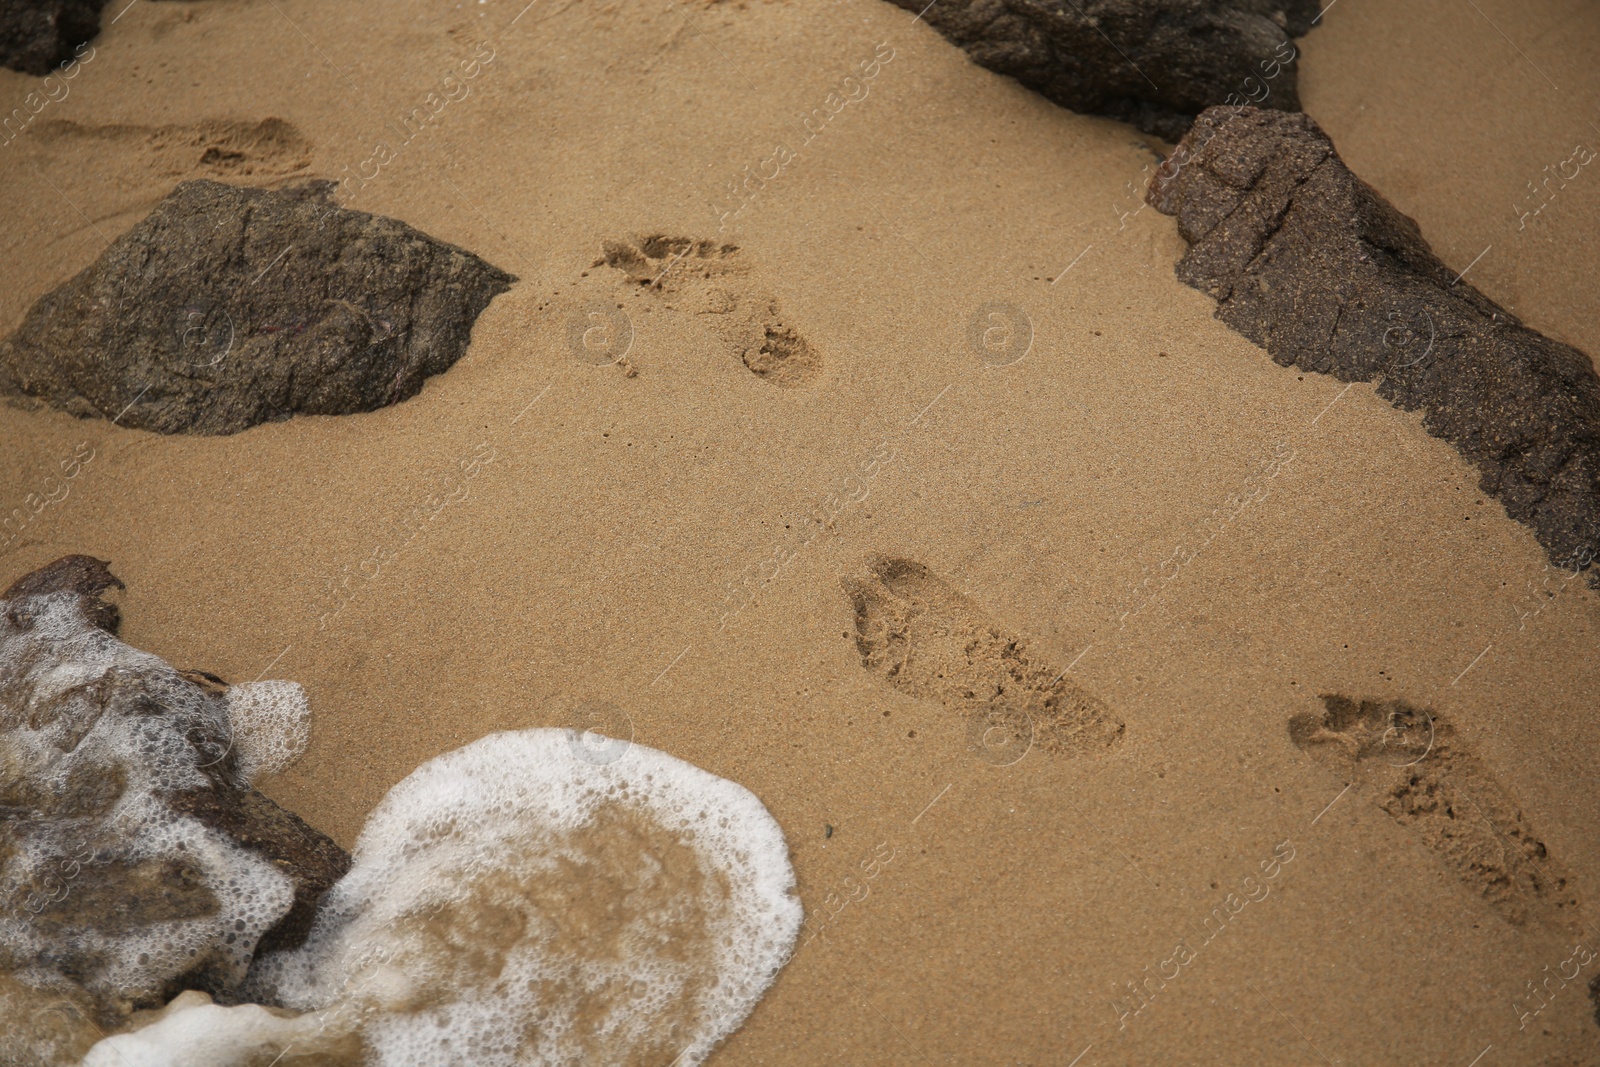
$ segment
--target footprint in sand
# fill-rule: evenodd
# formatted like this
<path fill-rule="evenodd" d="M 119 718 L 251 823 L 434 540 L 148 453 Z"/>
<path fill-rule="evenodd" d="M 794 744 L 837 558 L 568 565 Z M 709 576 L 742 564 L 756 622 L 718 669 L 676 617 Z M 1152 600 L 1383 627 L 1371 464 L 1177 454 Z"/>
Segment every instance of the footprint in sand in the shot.
<path fill-rule="evenodd" d="M 1099 755 L 1121 743 L 1126 726 L 1101 699 L 1066 680 L 1061 669 L 1035 659 L 1025 638 L 1003 630 L 969 599 L 919 563 L 908 559 L 880 557 L 868 561 L 867 576 L 848 579 L 843 583 L 854 608 L 857 646 L 863 667 L 912 697 L 937 701 L 967 717 L 969 742 L 985 761 L 1002 765 L 1015 762 L 1032 746 L 1054 755 Z"/>
<path fill-rule="evenodd" d="M 38 175 L 59 185 L 67 181 L 82 215 L 70 213 L 71 222 L 51 240 L 74 238 L 97 224 L 129 225 L 148 214 L 179 182 L 200 179 L 269 186 L 305 175 L 313 154 L 312 144 L 294 124 L 279 118 L 250 119 L 214 118 L 183 124 L 95 123 L 43 118 L 28 128 L 28 136 L 15 142 L 33 159 Z"/>
<path fill-rule="evenodd" d="M 814 347 L 785 319 L 775 298 L 750 284 L 748 266 L 736 246 L 708 240 L 656 235 L 637 238 L 605 240 L 602 259 L 598 262 L 624 274 L 627 282 L 661 294 L 675 295 L 681 307 L 697 315 L 708 316 L 718 337 L 750 372 L 781 387 L 808 386 L 820 376 L 823 361 Z"/>
<path fill-rule="evenodd" d="M 1578 929 L 1579 901 L 1571 875 L 1537 836 L 1511 794 L 1457 736 L 1453 725 L 1442 715 L 1400 701 L 1356 700 L 1340 695 L 1323 695 L 1325 714 L 1295 714 L 1287 724 L 1291 741 L 1315 760 L 1370 794 L 1382 809 L 1415 836 L 1510 925 L 1521 927 L 1531 922 L 1562 930 Z"/>
<path fill-rule="evenodd" d="M 55 155 L 73 158 L 77 153 L 102 158 L 109 154 L 125 159 L 124 171 L 131 174 L 142 170 L 144 179 L 165 189 L 172 179 L 203 177 L 279 178 L 304 169 L 311 161 L 311 143 L 294 124 L 279 118 L 252 120 L 218 118 L 185 125 L 84 124 L 68 120 L 42 121 L 34 136 Z"/>

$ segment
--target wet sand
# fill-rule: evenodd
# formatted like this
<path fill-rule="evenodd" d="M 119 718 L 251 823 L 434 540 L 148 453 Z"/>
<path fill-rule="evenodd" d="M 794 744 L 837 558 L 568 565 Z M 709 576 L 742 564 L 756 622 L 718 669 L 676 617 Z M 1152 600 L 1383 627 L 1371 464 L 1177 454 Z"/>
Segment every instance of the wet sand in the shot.
<path fill-rule="evenodd" d="M 473 250 L 521 279 L 481 317 L 466 358 L 407 403 L 364 416 L 296 419 L 221 439 L 164 438 L 46 412 L 0 411 L 0 485 L 13 508 L 83 441 L 94 452 L 77 479 L 3 549 L 10 577 L 70 551 L 102 556 L 126 582 L 124 640 L 231 680 L 281 676 L 304 684 L 316 714 L 309 753 L 266 792 L 348 846 L 383 793 L 426 759 L 498 729 L 575 724 L 587 700 L 620 708 L 611 729 L 745 785 L 765 802 L 787 834 L 812 929 L 765 999 L 712 1063 L 1175 1063 L 1433 1062 L 1489 1065 L 1597 1062 L 1591 963 L 1520 1030 L 1520 1004 L 1600 921 L 1596 595 L 1548 567 L 1530 531 L 1508 520 L 1454 451 L 1362 386 L 1286 369 L 1212 319 L 1213 302 L 1172 277 L 1184 242 L 1139 196 L 1162 146 L 1120 123 L 1070 114 L 979 68 L 904 11 L 873 0 L 826 4 L 329 6 L 224 0 L 203 4 L 137 3 L 95 42 L 95 59 L 8 149 L 0 329 L 93 258 L 186 176 L 262 184 L 354 172 L 483 40 L 495 58 L 369 180 L 341 197 Z M 1584 171 L 1524 232 L 1513 205 L 1600 120 L 1595 19 L 1578 4 L 1340 2 L 1304 42 L 1303 100 L 1357 172 L 1419 221 L 1436 250 L 1467 277 L 1539 329 L 1594 352 L 1600 179 Z M 1290 716 L 1322 712 L 1321 693 L 1403 700 L 1438 712 L 1577 884 L 1584 926 L 1536 915 L 1518 927 L 1417 832 L 1290 742 Z M 964 598 L 960 625 L 1012 635 L 1125 724 L 1116 745 L 994 763 L 975 754 L 961 713 L 864 670 L 847 582 L 879 554 L 919 562 Z M 743 366 L 708 307 L 716 287 L 777 305 L 817 358 L 814 377 L 787 389 Z M 605 240 L 655 233 L 737 244 L 728 274 L 644 288 L 600 261 Z M 634 333 L 624 365 L 575 359 L 570 324 L 619 303 Z M 973 349 L 969 321 L 990 302 L 1023 309 L 1033 344 L 1013 363 Z M 784 143 L 794 157 L 725 225 L 723 190 Z M 876 55 L 868 93 L 809 135 L 798 121 Z M 450 472 L 483 445 L 494 457 L 470 482 Z M 262 139 L 237 132 L 271 116 L 293 128 Z M 20 97 L 29 79 L 4 72 L 0 92 Z"/>

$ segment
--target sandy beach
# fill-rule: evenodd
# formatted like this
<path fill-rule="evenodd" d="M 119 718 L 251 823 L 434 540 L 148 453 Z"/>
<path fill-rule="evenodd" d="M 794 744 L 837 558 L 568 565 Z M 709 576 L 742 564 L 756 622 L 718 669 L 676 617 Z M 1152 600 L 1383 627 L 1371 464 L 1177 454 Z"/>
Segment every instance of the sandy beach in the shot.
<path fill-rule="evenodd" d="M 123 641 L 232 681 L 283 677 L 304 685 L 315 715 L 306 757 L 260 788 L 348 848 L 383 794 L 426 760 L 500 729 L 585 725 L 671 754 L 752 790 L 786 835 L 808 921 L 792 960 L 712 1064 L 1600 1064 L 1592 961 L 1539 1001 L 1529 994 L 1585 944 L 1600 948 L 1598 595 L 1557 568 L 1451 447 L 1363 385 L 1284 367 L 1213 318 L 1214 302 L 1173 277 L 1185 242 L 1142 195 L 1167 146 L 1116 121 L 1071 113 L 980 67 L 910 14 L 884 2 L 313 4 L 302 0 L 117 3 L 72 86 L 0 152 L 8 186 L 0 261 L 3 331 L 190 177 L 273 187 L 310 176 L 339 180 L 342 205 L 398 218 L 518 276 L 478 319 L 467 355 L 408 401 L 369 414 L 294 418 L 223 437 L 164 436 L 54 412 L 0 408 L 0 506 L 17 507 L 68 456 L 80 460 L 67 493 L 3 537 L 4 581 L 70 552 L 105 558 L 125 582 Z M 1300 44 L 1302 101 L 1356 172 L 1415 220 L 1440 257 L 1537 331 L 1600 354 L 1600 177 L 1585 171 L 1532 219 L 1527 185 L 1600 135 L 1600 18 L 1578 1 L 1340 0 Z M 1323 694 L 1409 703 L 1449 724 L 1458 772 L 1543 843 L 1582 903 L 1561 914 L 1462 875 L 1428 812 L 1407 826 L 1290 739 L 1291 717 L 1324 714 Z M 962 714 L 865 666 L 857 589 L 929 605 L 925 634 L 1008 647 L 1097 701 L 1116 736 L 984 759 Z M 740 362 L 730 306 L 771 309 L 806 355 L 792 381 Z M 616 255 L 658 236 L 707 242 L 705 254 L 658 256 L 660 284 L 640 284 Z M 971 341 L 992 309 L 1025 335 L 999 357 Z M 405 122 L 468 59 L 479 65 L 465 95 Z M 861 91 L 822 126 L 801 124 L 853 75 Z M 35 80 L 0 70 L 0 98 L 22 97 Z M 750 167 L 760 190 L 730 197 Z"/>

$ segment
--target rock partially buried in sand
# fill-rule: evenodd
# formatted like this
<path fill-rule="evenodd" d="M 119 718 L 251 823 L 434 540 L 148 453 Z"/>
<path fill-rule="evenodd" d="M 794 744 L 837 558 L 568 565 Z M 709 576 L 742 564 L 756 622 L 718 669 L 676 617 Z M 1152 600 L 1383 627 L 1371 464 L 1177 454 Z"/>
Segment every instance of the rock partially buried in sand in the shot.
<path fill-rule="evenodd" d="M 1345 167 L 1323 131 L 1308 116 L 1242 108 L 1216 108 L 1206 112 L 1153 179 L 1146 198 L 1158 211 L 1177 216 L 1179 232 L 1191 246 L 1177 266 L 1178 279 L 1217 298 L 1217 317 L 1266 350 L 1275 361 L 1351 381 L 1377 381 L 1378 394 L 1404 410 L 1422 409 L 1427 432 L 1448 441 L 1479 470 L 1482 490 L 1500 499 L 1510 517 L 1531 527 L 1553 562 L 1577 572 L 1590 567 L 1600 550 L 1600 380 L 1585 353 L 1526 328 L 1435 257 L 1417 226 Z"/>
<path fill-rule="evenodd" d="M 1289 41 L 1308 32 L 1320 9 L 1316 0 L 937 0 L 891 0 L 899 6 L 916 13 L 985 68 L 1009 76 L 1060 105 L 1079 112 L 1109 116 L 1172 142 L 1182 136 L 1196 115 L 1210 106 L 1250 100 L 1286 110 L 1297 110 L 1296 49 Z"/>
<path fill-rule="evenodd" d="M 611 760 L 594 761 L 570 730 L 536 729 L 489 736 L 423 765 L 388 794 L 364 828 L 350 873 L 328 894 L 305 947 L 260 958 L 248 984 L 256 999 L 304 1013 L 218 1006 L 197 995 L 172 1005 L 146 1027 L 102 1041 L 85 1059 L 87 1067 L 243 1067 L 253 1064 L 500 1067 L 569 1064 L 697 1064 L 746 1017 L 791 953 L 802 917 L 783 833 L 758 799 L 743 787 L 636 743 Z"/>
<path fill-rule="evenodd" d="M 264 692 L 275 715 L 262 712 L 263 691 L 227 685 L 201 672 L 182 672 L 114 637 L 119 613 L 102 596 L 122 586 L 102 560 L 73 555 L 16 581 L 0 601 L 0 1013 L 7 1021 L 0 1039 L 0 1063 L 42 1062 L 40 1048 L 71 1046 L 57 1031 L 120 1025 L 134 1009 L 158 1007 L 180 989 L 197 988 L 225 998 L 238 991 L 257 950 L 295 947 L 305 939 L 320 895 L 348 869 L 347 853 L 249 786 L 249 772 L 278 764 L 301 743 L 306 710 L 303 692 L 282 682 Z M 286 732 L 287 738 L 245 738 L 250 729 Z"/>
<path fill-rule="evenodd" d="M 0 7 L 0 65 L 25 74 L 43 76 L 50 74 L 53 68 L 71 58 L 75 47 L 94 38 L 100 30 L 99 15 L 107 0 L 6 0 Z"/>
<path fill-rule="evenodd" d="M 182 182 L 150 215 L 106 249 L 98 261 L 34 304 L 16 333 L 0 345 L 0 393 L 43 402 L 77 416 L 115 419 L 119 425 L 168 433 L 227 434 L 296 414 L 336 415 L 373 410 L 416 395 L 427 377 L 447 370 L 465 352 L 476 316 L 516 279 L 471 254 L 423 234 L 397 220 L 344 209 L 332 201 L 333 182 L 317 181 L 282 190 L 240 188 L 209 181 Z"/>

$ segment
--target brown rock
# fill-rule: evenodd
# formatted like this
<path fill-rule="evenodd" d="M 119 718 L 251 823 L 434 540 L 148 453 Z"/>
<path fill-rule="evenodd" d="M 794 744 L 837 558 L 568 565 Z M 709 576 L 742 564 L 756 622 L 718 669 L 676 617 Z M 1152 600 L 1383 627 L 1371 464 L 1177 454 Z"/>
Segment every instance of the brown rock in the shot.
<path fill-rule="evenodd" d="M 103 594 L 112 589 L 125 589 L 124 583 L 110 572 L 108 562 L 85 555 L 70 555 L 61 558 L 15 581 L 0 597 L 0 601 L 13 601 L 22 598 L 60 592 L 74 593 L 87 623 L 115 635 L 120 625 L 120 611 L 116 604 L 103 600 Z"/>
<path fill-rule="evenodd" d="M 298 817 L 255 789 L 232 790 L 215 789 L 176 794 L 168 798 L 173 810 L 196 818 L 199 822 L 267 860 L 280 869 L 293 872 L 296 882 L 294 903 L 281 919 L 263 934 L 256 947 L 256 953 L 298 948 L 304 943 L 322 895 L 350 868 L 350 857 L 342 848 Z"/>
<path fill-rule="evenodd" d="M 400 221 L 341 208 L 332 199 L 333 182 L 318 181 L 283 190 L 241 188 L 204 180 L 181 183 L 151 214 L 112 244 L 95 263 L 35 303 L 14 335 L 0 344 L 0 394 L 162 433 L 228 434 L 295 414 L 343 414 L 373 410 L 414 396 L 427 377 L 447 370 L 465 352 L 476 316 L 516 279 L 467 252 L 418 232 Z"/>
<path fill-rule="evenodd" d="M 101 1030 L 91 1019 L 92 1005 L 81 992 L 59 989 L 42 989 L 21 983 L 0 971 L 0 1053 L 0 1063 L 8 1067 L 72 1067 L 78 1065 L 101 1035 Z"/>
<path fill-rule="evenodd" d="M 94 38 L 100 30 L 99 16 L 106 0 L 6 0 L 0 7 L 0 64 L 22 73 L 38 76 L 48 75 L 55 66 L 71 58 L 75 47 Z"/>
<path fill-rule="evenodd" d="M 1528 329 L 1435 257 L 1416 224 L 1345 167 L 1328 138 L 1308 116 L 1246 108 L 1214 108 L 1202 115 L 1152 181 L 1146 199 L 1159 210 L 1175 217 L 1189 249 L 1176 267 L 1180 280 L 1217 298 L 1217 317 L 1267 350 L 1275 361 L 1351 381 L 1377 381 L 1377 393 L 1404 410 L 1422 410 L 1428 432 L 1449 442 L 1480 471 L 1480 488 L 1499 499 L 1510 517 L 1530 526 L 1554 563 L 1582 572 L 1600 555 L 1600 379 L 1586 354 Z"/>
<path fill-rule="evenodd" d="M 1172 142 L 1182 136 L 1196 115 L 1211 105 L 1251 101 L 1286 110 L 1298 110 L 1296 50 L 1289 40 L 1308 32 L 1320 8 L 1314 0 L 937 0 L 893 0 L 897 5 L 916 13 L 985 68 L 1010 76 L 1054 102 L 1075 111 L 1110 116 Z"/>

